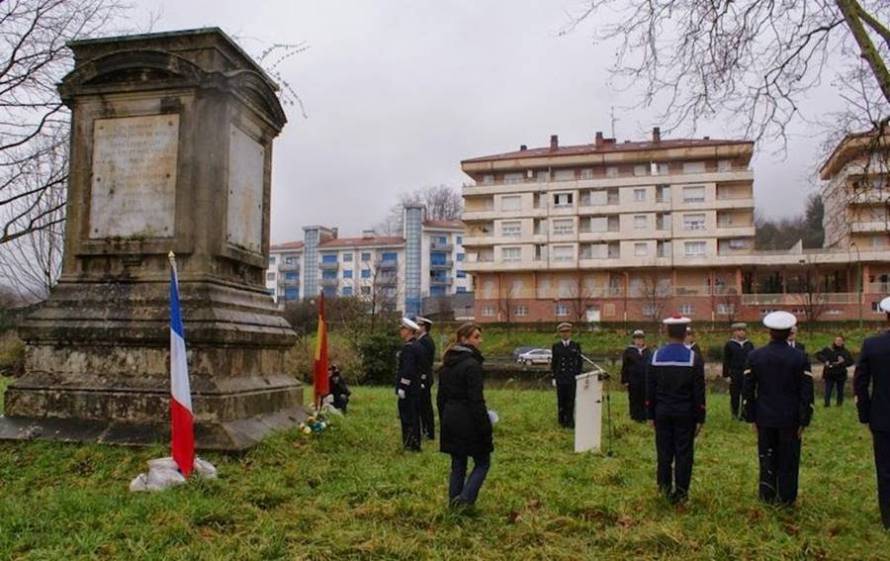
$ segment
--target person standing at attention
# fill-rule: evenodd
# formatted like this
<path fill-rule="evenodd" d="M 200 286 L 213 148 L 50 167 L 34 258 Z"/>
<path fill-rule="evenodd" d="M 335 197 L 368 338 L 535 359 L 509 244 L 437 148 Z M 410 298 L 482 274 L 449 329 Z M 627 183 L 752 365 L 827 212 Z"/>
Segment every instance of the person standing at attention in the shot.
<path fill-rule="evenodd" d="M 723 363 L 722 376 L 729 381 L 731 414 L 734 419 L 741 419 L 739 407 L 743 382 L 743 374 L 746 364 L 748 354 L 755 348 L 746 336 L 746 323 L 733 323 L 732 328 L 732 337 L 725 345 L 723 351 Z"/>
<path fill-rule="evenodd" d="M 436 348 L 430 332 L 432 328 L 432 321 L 424 317 L 417 316 L 414 321 L 420 326 L 421 330 L 417 338 L 417 343 L 420 350 L 420 359 L 418 367 L 420 374 L 419 416 L 422 434 L 429 440 L 435 439 L 435 421 L 432 403 L 432 388 L 434 381 L 433 370 Z"/>
<path fill-rule="evenodd" d="M 439 376 L 439 387 L 437 397 L 437 406 L 440 416 L 440 451 L 451 456 L 451 469 L 449 481 L 449 500 L 451 506 L 473 506 L 490 468 L 490 456 L 493 451 L 492 422 L 485 402 L 482 364 L 484 360 L 480 350 L 482 340 L 481 329 L 473 323 L 465 323 L 457 330 L 454 343 L 446 350 Z M 469 456 L 473 458 L 474 466 L 468 478 L 466 474 Z"/>
<path fill-rule="evenodd" d="M 654 351 L 647 373 L 647 415 L 654 427 L 657 456 L 657 483 L 660 491 L 673 503 L 685 502 L 688 497 L 694 459 L 694 440 L 703 427 L 706 415 L 704 365 L 701 356 L 684 343 L 690 318 L 675 315 L 663 320 L 670 343 Z"/>
<path fill-rule="evenodd" d="M 576 376 L 581 374 L 582 367 L 581 348 L 579 344 L 571 340 L 573 325 L 564 321 L 558 325 L 557 330 L 561 340 L 553 344 L 552 351 L 551 367 L 553 383 L 557 390 L 558 422 L 563 428 L 574 428 L 574 414 L 576 383 Z"/>
<path fill-rule="evenodd" d="M 651 357 L 651 350 L 646 346 L 644 331 L 635 329 L 632 336 L 632 344 L 627 347 L 622 355 L 621 382 L 627 389 L 629 404 L 629 411 L 631 419 L 638 422 L 645 422 L 647 417 L 645 405 L 646 391 L 646 369 Z"/>
<path fill-rule="evenodd" d="M 398 397 L 398 409 L 402 434 L 402 443 L 405 450 L 419 452 L 421 448 L 421 442 L 419 412 L 419 402 L 420 390 L 418 366 L 419 359 L 416 341 L 416 335 L 420 328 L 415 322 L 408 318 L 401 319 L 399 334 L 403 341 L 403 345 L 398 355 L 398 370 L 396 376 L 396 393 Z"/>

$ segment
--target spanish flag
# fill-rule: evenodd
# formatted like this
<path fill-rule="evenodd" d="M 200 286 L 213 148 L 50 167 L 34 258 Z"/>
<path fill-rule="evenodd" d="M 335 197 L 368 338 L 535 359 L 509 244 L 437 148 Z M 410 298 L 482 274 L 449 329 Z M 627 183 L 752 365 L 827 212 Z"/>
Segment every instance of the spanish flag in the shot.
<path fill-rule="evenodd" d="M 314 359 L 314 393 L 316 409 L 320 407 L 321 403 L 321 399 L 329 393 L 328 360 L 327 328 L 324 316 L 324 293 L 321 293 L 319 299 L 318 332 L 317 330 L 316 348 Z"/>

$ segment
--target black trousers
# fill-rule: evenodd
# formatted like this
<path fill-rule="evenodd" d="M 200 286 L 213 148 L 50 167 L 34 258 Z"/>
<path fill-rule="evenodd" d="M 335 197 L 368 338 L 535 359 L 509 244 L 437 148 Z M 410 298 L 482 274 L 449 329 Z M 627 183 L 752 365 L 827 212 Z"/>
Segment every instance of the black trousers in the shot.
<path fill-rule="evenodd" d="M 558 382 L 556 386 L 557 390 L 558 410 L 558 421 L 561 426 L 569 428 L 574 428 L 574 418 L 575 398 L 576 386 L 574 382 L 568 383 L 560 383 Z"/>
<path fill-rule="evenodd" d="M 740 405 L 743 380 L 743 372 L 730 372 L 729 381 L 731 414 L 733 418 L 740 418 Z"/>
<path fill-rule="evenodd" d="M 629 406 L 629 411 L 631 419 L 637 421 L 647 421 L 647 412 L 645 406 L 645 394 L 646 390 L 644 381 L 630 381 L 627 387 Z"/>
<path fill-rule="evenodd" d="M 401 425 L 403 447 L 408 450 L 420 451 L 421 447 L 421 439 L 418 396 L 414 395 L 409 395 L 404 398 L 398 400 L 398 408 Z"/>
<path fill-rule="evenodd" d="M 419 403 L 419 414 L 421 433 L 427 438 L 431 440 L 435 438 L 435 419 L 432 402 L 431 388 L 427 387 L 420 390 Z"/>
<path fill-rule="evenodd" d="M 878 498 L 882 521 L 883 525 L 886 529 L 890 529 L 890 431 L 872 431 L 874 448 L 877 479 Z"/>
<path fill-rule="evenodd" d="M 657 457 L 657 484 L 664 493 L 673 493 L 680 496 L 686 496 L 689 490 L 694 459 L 694 443 L 696 422 L 692 416 L 660 416 L 655 419 L 655 434 Z"/>
<path fill-rule="evenodd" d="M 759 495 L 762 500 L 769 503 L 779 503 L 790 505 L 797 499 L 801 448 L 801 441 L 798 435 L 798 427 L 783 428 L 765 427 L 758 427 L 758 450 L 760 470 L 759 479 Z"/>
<path fill-rule="evenodd" d="M 837 391 L 836 403 L 838 406 L 842 405 L 844 398 L 844 389 L 846 378 L 836 379 L 832 379 L 826 378 L 824 381 L 825 390 L 824 401 L 825 406 L 829 407 L 833 390 Z"/>

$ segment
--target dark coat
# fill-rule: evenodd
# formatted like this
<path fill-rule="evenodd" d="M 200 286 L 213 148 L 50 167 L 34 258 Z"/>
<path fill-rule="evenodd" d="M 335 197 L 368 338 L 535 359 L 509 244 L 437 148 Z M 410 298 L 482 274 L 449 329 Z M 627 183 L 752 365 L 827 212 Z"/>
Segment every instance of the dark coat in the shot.
<path fill-rule="evenodd" d="M 561 340 L 552 346 L 552 353 L 551 368 L 552 376 L 558 384 L 575 384 L 575 377 L 582 373 L 582 367 L 581 348 L 579 344 L 570 340 L 567 347 Z"/>
<path fill-rule="evenodd" d="M 890 330 L 881 334 L 868 338 L 864 341 L 859 359 L 856 366 L 853 385 L 856 398 L 858 413 L 860 422 L 870 424 L 872 431 L 890 431 Z"/>
<path fill-rule="evenodd" d="M 419 360 L 419 347 L 416 343 L 416 339 L 412 338 L 404 343 L 398 355 L 398 366 L 395 381 L 396 392 L 400 389 L 405 391 L 406 397 L 415 397 L 419 395 L 420 390 L 418 364 Z"/>
<path fill-rule="evenodd" d="M 330 392 L 333 396 L 333 405 L 335 408 L 342 409 L 348 402 L 351 393 L 339 370 L 332 373 L 330 377 Z"/>
<path fill-rule="evenodd" d="M 439 383 L 437 402 L 441 425 L 440 450 L 446 453 L 463 456 L 471 456 L 493 452 L 492 427 L 484 397 L 482 363 L 484 359 L 476 348 L 457 345 L 448 350 L 443 357 L 443 366 L 439 373 Z"/>
<path fill-rule="evenodd" d="M 754 348 L 753 344 L 747 340 L 740 342 L 734 339 L 732 339 L 725 344 L 723 352 L 723 361 L 722 376 L 728 378 L 732 374 L 742 374 L 745 368 L 747 361 L 747 356 Z"/>
<path fill-rule="evenodd" d="M 808 426 L 812 417 L 814 396 L 812 375 L 809 371 L 809 364 L 804 354 L 783 341 L 771 341 L 770 343 L 749 353 L 747 367 L 745 371 L 742 393 L 744 416 L 747 421 L 755 423 L 760 427 L 785 428 Z"/>
<path fill-rule="evenodd" d="M 832 381 L 839 380 L 846 380 L 848 376 L 848 367 L 852 366 L 854 363 L 851 353 L 844 347 L 836 347 L 834 345 L 824 348 L 815 355 L 816 359 L 825 364 L 823 371 L 823 379 Z"/>
<path fill-rule="evenodd" d="M 651 357 L 651 350 L 647 347 L 640 349 L 633 345 L 629 345 L 622 354 L 621 379 L 621 384 L 644 384 L 646 377 L 646 370 Z"/>
<path fill-rule="evenodd" d="M 700 355 L 686 345 L 678 343 L 672 343 L 657 349 L 653 354 L 646 373 L 647 392 L 646 397 L 647 418 L 654 420 L 660 417 L 668 416 L 689 417 L 695 419 L 695 423 L 704 423 L 706 414 L 705 393 L 704 363 Z"/>
<path fill-rule="evenodd" d="M 420 382 L 424 389 L 428 391 L 432 388 L 434 381 L 433 368 L 436 350 L 434 341 L 429 334 L 424 334 L 417 339 L 419 360 L 418 365 L 418 369 L 420 373 Z"/>

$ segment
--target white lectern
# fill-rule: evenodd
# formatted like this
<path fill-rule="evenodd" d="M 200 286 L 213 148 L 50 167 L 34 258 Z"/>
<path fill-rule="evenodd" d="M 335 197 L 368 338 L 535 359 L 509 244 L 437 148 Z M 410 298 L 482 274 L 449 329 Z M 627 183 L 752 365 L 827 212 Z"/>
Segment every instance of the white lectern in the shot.
<path fill-rule="evenodd" d="M 575 425 L 574 440 L 575 452 L 599 451 L 601 447 L 603 394 L 603 382 L 600 378 L 600 371 L 592 371 L 576 376 L 575 419 Z"/>

